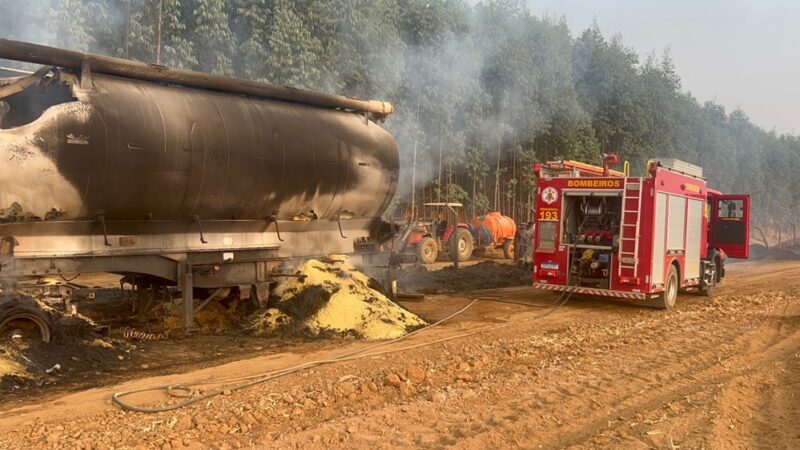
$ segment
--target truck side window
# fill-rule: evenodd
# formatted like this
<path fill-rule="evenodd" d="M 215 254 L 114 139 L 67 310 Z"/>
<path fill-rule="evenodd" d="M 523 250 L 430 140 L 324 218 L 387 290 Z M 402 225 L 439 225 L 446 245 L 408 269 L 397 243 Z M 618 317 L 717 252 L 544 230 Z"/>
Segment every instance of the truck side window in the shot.
<path fill-rule="evenodd" d="M 721 219 L 742 219 L 744 211 L 743 200 L 719 200 L 718 217 Z"/>

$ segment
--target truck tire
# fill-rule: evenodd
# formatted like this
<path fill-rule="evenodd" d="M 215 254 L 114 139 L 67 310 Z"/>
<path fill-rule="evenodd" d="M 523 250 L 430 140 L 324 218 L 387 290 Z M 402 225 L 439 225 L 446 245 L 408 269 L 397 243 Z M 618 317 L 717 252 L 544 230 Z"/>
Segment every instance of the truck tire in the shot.
<path fill-rule="evenodd" d="M 504 241 L 502 246 L 504 257 L 513 261 L 515 258 L 515 252 L 516 248 L 514 244 L 514 239 L 508 239 Z"/>
<path fill-rule="evenodd" d="M 42 341 L 46 343 L 50 342 L 53 336 L 53 328 L 51 320 L 34 299 L 25 296 L 12 294 L 0 296 L 0 335 L 5 338 L 5 333 L 10 330 L 12 324 L 17 322 L 26 323 L 30 325 L 36 329 Z"/>
<path fill-rule="evenodd" d="M 430 264 L 435 262 L 438 256 L 438 246 L 436 240 L 431 237 L 423 237 L 417 244 L 417 256 L 418 262 L 425 264 Z"/>
<path fill-rule="evenodd" d="M 470 259 L 472 255 L 474 247 L 473 244 L 473 237 L 471 233 L 467 230 L 463 228 L 457 228 L 457 230 L 455 233 L 455 238 L 457 239 L 458 259 L 461 262 L 466 261 Z"/>
<path fill-rule="evenodd" d="M 664 290 L 655 301 L 655 306 L 662 309 L 670 310 L 675 306 L 678 292 L 680 285 L 678 278 L 678 272 L 674 265 L 670 265 Z"/>
<path fill-rule="evenodd" d="M 711 280 L 707 282 L 705 280 L 701 281 L 700 294 L 709 298 L 713 298 L 715 290 L 717 284 L 720 280 L 719 275 L 719 271 L 718 260 L 714 259 L 709 265 L 710 274 L 707 274 Z"/>

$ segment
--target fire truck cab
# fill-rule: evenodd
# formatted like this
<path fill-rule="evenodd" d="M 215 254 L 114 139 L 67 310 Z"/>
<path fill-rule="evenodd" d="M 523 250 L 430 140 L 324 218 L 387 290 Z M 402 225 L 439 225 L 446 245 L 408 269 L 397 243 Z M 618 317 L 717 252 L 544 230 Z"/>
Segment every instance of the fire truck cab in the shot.
<path fill-rule="evenodd" d="M 627 162 L 625 172 L 610 170 L 609 165 L 619 161 L 615 155 L 606 155 L 603 168 L 572 161 L 550 162 L 534 166 L 538 182 L 537 221 L 532 285 L 536 288 L 635 300 L 666 309 L 674 307 L 679 289 L 691 289 L 712 296 L 716 285 L 724 277 L 724 261 L 729 257 L 746 259 L 749 255 L 749 195 L 726 195 L 708 188 L 700 167 L 674 159 L 656 159 L 648 162 L 646 177 L 630 177 Z"/>

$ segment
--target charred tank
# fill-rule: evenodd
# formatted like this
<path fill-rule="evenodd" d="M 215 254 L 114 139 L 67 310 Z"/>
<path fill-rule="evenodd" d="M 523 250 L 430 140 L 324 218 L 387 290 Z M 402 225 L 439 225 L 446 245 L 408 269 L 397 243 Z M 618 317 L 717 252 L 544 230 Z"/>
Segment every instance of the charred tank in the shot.
<path fill-rule="evenodd" d="M 244 258 L 263 261 L 295 256 L 350 252 L 376 236 L 381 216 L 394 195 L 400 165 L 394 138 L 377 123 L 391 113 L 391 105 L 160 67 L 0 39 L 0 57 L 47 65 L 33 74 L 9 74 L 0 80 L 0 157 L 5 162 L 0 170 L 0 235 L 6 260 L 0 274 L 35 275 L 41 267 L 32 260 L 51 258 L 51 271 L 77 271 L 83 267 L 115 272 L 142 272 L 177 280 L 171 262 L 191 260 L 191 254 L 208 264 Z M 141 264 L 122 259 L 108 259 L 106 265 L 77 258 L 153 255 L 160 259 Z M 171 263 L 159 268 L 161 258 Z"/>
<path fill-rule="evenodd" d="M 56 72 L 58 81 L 44 88 L 31 88 L 4 99 L 9 109 L 0 124 L 3 160 L 7 162 L 0 179 L 0 205 L 20 204 L 26 216 L 64 220 L 92 220 L 101 215 L 109 222 L 120 220 L 187 220 L 195 215 L 203 220 L 265 220 L 273 216 L 286 221 L 303 214 L 323 220 L 345 212 L 352 219 L 378 218 L 392 196 L 398 168 L 398 156 L 393 138 L 377 124 L 353 113 L 95 74 L 90 88 L 83 91 L 68 73 Z"/>

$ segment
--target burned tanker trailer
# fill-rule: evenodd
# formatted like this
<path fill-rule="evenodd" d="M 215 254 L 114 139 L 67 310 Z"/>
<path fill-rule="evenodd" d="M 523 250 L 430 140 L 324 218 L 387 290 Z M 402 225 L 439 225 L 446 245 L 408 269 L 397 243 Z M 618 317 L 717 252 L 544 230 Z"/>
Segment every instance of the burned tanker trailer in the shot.
<path fill-rule="evenodd" d="M 44 65 L 34 74 L 7 73 L 0 81 L 0 228 L 0 279 L 6 292 L 21 280 L 103 271 L 123 275 L 136 286 L 140 297 L 161 295 L 165 289 L 181 292 L 185 300 L 209 293 L 220 295 L 232 288 L 263 302 L 270 284 L 286 274 L 279 269 L 289 259 L 338 253 L 346 254 L 374 248 L 386 226 L 380 218 L 394 195 L 399 169 L 398 154 L 394 138 L 377 124 L 393 112 L 390 104 L 311 92 L 0 39 L 0 59 Z M 191 326 L 194 302 L 184 301 L 186 323 Z"/>

